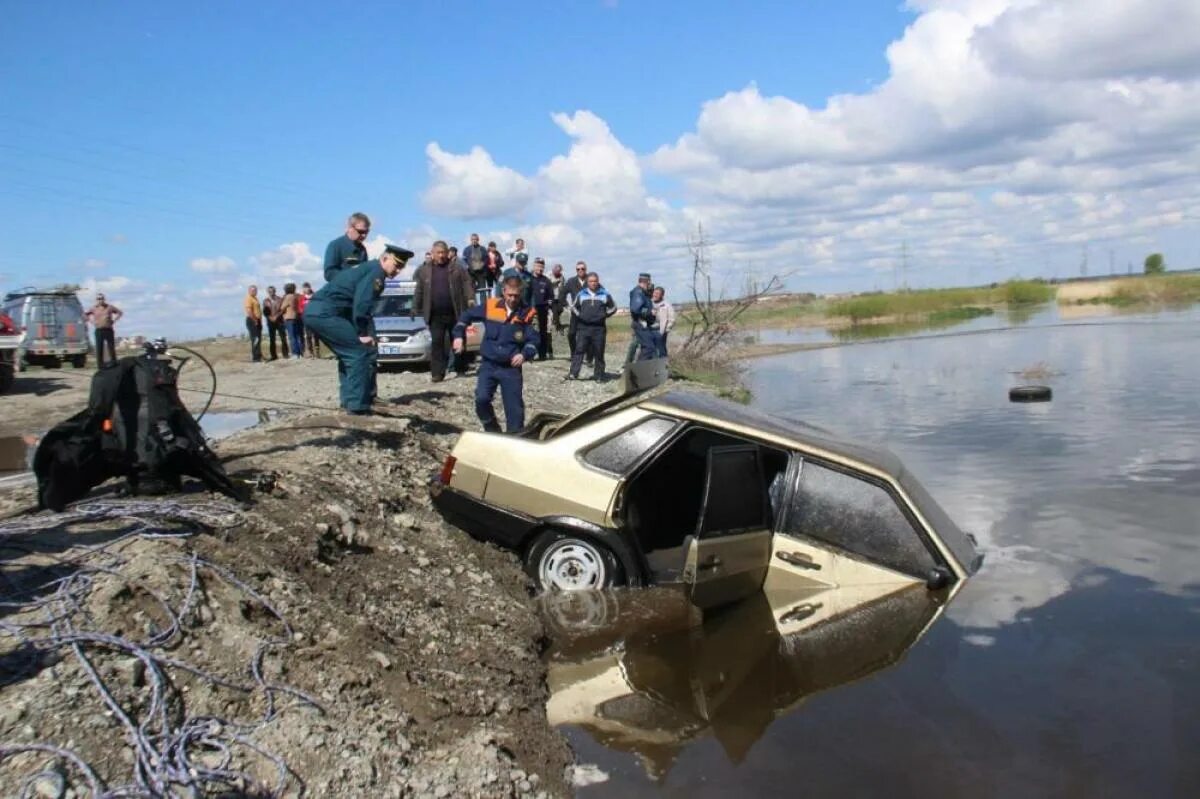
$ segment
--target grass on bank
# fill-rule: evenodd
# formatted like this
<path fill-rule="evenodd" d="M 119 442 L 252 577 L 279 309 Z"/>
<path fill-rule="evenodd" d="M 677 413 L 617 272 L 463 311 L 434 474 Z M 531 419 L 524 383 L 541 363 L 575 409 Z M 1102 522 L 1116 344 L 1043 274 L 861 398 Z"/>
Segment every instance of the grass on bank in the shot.
<path fill-rule="evenodd" d="M 1076 304 L 1108 304 L 1118 306 L 1153 305 L 1183 305 L 1200 302 L 1200 274 L 1183 274 L 1173 275 L 1168 274 L 1126 278 L 1115 283 L 1110 293 L 1078 301 Z"/>
<path fill-rule="evenodd" d="M 718 396 L 746 405 L 753 395 L 740 381 L 740 374 L 734 365 L 730 362 L 711 363 L 688 359 L 672 358 L 669 363 L 672 378 L 708 386 L 716 390 Z"/>
<path fill-rule="evenodd" d="M 1055 290 L 1053 286 L 1036 281 L 1015 280 L 992 287 L 954 288 L 909 291 L 863 295 L 831 303 L 827 311 L 830 316 L 847 318 L 854 323 L 866 320 L 887 317 L 905 317 L 937 315 L 946 319 L 965 319 L 986 314 L 991 305 L 1026 305 L 1046 302 L 1054 298 Z"/>

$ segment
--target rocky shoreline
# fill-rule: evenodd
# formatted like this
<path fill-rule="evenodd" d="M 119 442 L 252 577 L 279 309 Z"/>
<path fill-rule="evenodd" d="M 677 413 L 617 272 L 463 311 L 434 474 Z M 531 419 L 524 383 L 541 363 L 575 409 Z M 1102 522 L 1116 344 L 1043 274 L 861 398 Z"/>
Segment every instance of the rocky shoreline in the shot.
<path fill-rule="evenodd" d="M 108 511 L 104 518 L 10 517 L 0 535 L 5 593 L 37 604 L 0 610 L 0 745 L 0 796 L 63 786 L 62 796 L 91 795 L 84 771 L 59 750 L 74 752 L 106 787 L 138 784 L 138 764 L 153 763 L 157 755 L 140 753 L 78 656 L 39 625 L 51 588 L 31 588 L 68 574 L 87 576 L 77 615 L 94 632 L 142 643 L 143 650 L 96 642 L 83 647 L 97 675 L 131 716 L 151 718 L 161 709 L 166 730 L 175 734 L 202 719 L 218 738 L 184 747 L 193 771 L 218 768 L 220 731 L 245 730 L 222 769 L 242 775 L 239 790 L 256 795 L 559 796 L 570 792 L 572 753 L 545 718 L 544 632 L 518 559 L 446 525 L 430 507 L 426 484 L 463 429 L 475 429 L 471 379 L 431 384 L 426 373 L 381 374 L 382 415 L 361 418 L 319 410 L 297 411 L 219 442 L 217 450 L 231 475 L 249 481 L 266 472 L 278 475 L 272 492 L 257 491 L 248 509 L 228 508 L 229 524 L 200 530 L 178 509 L 211 508 L 216 498 L 201 492 L 161 499 L 161 519 L 144 505 L 123 509 L 107 487 L 92 493 Z M 612 394 L 614 384 L 564 383 L 560 361 L 530 365 L 526 377 L 528 410 L 572 411 Z M 287 396 L 317 405 L 337 388 L 329 362 L 293 362 L 231 369 L 233 387 L 269 372 L 294 378 Z M 4 492 L 8 511 L 33 501 L 31 487 Z M 147 741 L 164 746 L 159 728 L 147 722 Z M 43 525 L 34 536 L 12 525 Z M 45 743 L 58 749 L 18 750 Z M 163 709 L 148 707 L 161 692 Z M 150 650 L 150 667 L 138 658 Z"/>

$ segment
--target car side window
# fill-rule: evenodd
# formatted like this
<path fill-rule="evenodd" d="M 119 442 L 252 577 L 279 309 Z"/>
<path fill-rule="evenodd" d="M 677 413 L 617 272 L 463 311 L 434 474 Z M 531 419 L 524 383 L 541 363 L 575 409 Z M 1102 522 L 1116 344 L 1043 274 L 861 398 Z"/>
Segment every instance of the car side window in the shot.
<path fill-rule="evenodd" d="M 937 565 L 925 542 L 890 493 L 882 487 L 854 476 L 805 460 L 801 465 L 799 478 L 783 520 L 782 532 L 793 537 L 813 539 L 911 576 L 924 577 Z"/>
<path fill-rule="evenodd" d="M 617 474 L 623 474 L 629 470 L 645 452 L 667 436 L 676 426 L 676 421 L 662 417 L 651 417 L 614 435 L 585 451 L 583 455 L 584 462 L 593 467 Z"/>

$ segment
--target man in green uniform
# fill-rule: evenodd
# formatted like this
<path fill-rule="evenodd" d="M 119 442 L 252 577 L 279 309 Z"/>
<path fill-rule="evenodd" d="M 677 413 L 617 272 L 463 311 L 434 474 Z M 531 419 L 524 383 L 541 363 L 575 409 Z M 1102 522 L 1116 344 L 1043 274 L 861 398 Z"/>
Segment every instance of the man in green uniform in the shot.
<path fill-rule="evenodd" d="M 324 277 L 327 282 L 332 280 L 335 275 L 344 270 L 353 268 L 367 261 L 367 254 L 365 246 L 365 239 L 369 235 L 371 224 L 366 214 L 357 211 L 348 218 L 346 231 L 344 235 L 330 242 L 326 249 L 323 266 Z"/>
<path fill-rule="evenodd" d="M 337 356 L 341 407 L 353 415 L 366 415 L 371 413 L 375 350 L 372 313 L 375 300 L 383 290 L 387 278 L 394 277 L 402 270 L 413 252 L 389 243 L 378 260 L 371 260 L 355 268 L 340 271 L 321 289 L 312 296 L 305 309 L 305 322 Z"/>

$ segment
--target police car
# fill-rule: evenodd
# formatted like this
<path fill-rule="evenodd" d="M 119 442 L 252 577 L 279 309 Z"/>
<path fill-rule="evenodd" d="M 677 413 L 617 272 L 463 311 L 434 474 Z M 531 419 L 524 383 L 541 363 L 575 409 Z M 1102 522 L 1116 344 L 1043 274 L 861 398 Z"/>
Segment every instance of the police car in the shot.
<path fill-rule="evenodd" d="M 434 504 L 446 519 L 472 535 L 520 552 L 530 576 L 546 591 L 596 590 L 618 584 L 684 583 L 693 604 L 703 608 L 729 603 L 759 591 L 793 593 L 823 586 L 923 587 L 931 592 L 954 593 L 982 562 L 973 544 L 891 452 L 842 438 L 806 424 L 768 415 L 699 392 L 640 390 L 625 393 L 568 418 L 560 414 L 540 414 L 517 436 L 464 432 L 431 486 Z"/>
<path fill-rule="evenodd" d="M 377 342 L 377 353 L 379 364 L 424 364 L 430 361 L 432 340 L 425 322 L 414 307 L 415 281 L 392 279 L 386 281 L 384 290 L 376 300 L 373 313 Z M 482 335 L 481 325 L 473 325 L 468 329 L 465 345 L 469 358 L 478 351 Z"/>

